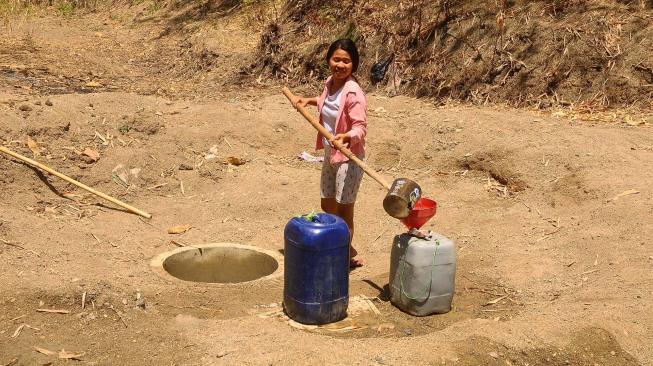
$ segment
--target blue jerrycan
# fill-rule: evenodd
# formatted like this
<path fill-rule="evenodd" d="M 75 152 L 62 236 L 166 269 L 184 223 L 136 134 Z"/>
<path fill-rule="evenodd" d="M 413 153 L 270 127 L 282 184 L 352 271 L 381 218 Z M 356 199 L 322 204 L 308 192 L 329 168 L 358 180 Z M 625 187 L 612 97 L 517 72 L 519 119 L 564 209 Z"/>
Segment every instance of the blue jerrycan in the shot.
<path fill-rule="evenodd" d="M 324 213 L 318 213 L 311 218 L 299 217 L 292 218 L 285 227 L 284 236 L 284 299 L 283 303 L 286 313 L 291 319 L 304 324 L 325 324 L 335 322 L 343 319 L 347 316 L 348 296 L 349 257 L 350 234 L 347 224 L 338 216 Z"/>

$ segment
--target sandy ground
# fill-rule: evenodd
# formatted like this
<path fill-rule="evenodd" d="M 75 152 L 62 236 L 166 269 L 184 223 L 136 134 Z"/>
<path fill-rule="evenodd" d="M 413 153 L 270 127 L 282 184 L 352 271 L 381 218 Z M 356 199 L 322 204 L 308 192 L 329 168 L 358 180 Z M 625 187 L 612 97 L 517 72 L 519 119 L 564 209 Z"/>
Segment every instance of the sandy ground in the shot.
<path fill-rule="evenodd" d="M 280 307 L 283 279 L 231 286 L 204 286 L 165 279 L 152 272 L 149 263 L 155 255 L 177 247 L 170 240 L 188 244 L 227 242 L 251 245 L 275 251 L 283 248 L 283 228 L 290 217 L 319 208 L 319 164 L 300 161 L 296 154 L 312 150 L 314 131 L 289 105 L 276 87 L 228 92 L 199 88 L 194 100 L 192 82 L 154 71 L 149 53 L 155 42 L 146 26 L 133 29 L 110 20 L 69 22 L 45 17 L 14 25 L 0 43 L 0 128 L 3 145 L 44 163 L 88 185 L 153 214 L 151 221 L 139 218 L 66 183 L 3 155 L 0 165 L 0 365 L 67 364 L 227 365 L 344 364 L 367 365 L 653 365 L 653 251 L 647 243 L 652 234 L 653 142 L 650 115 L 633 116 L 650 123 L 597 123 L 498 107 L 440 106 L 401 96 L 391 98 L 369 91 L 368 162 L 389 180 L 400 175 L 416 180 L 439 205 L 437 216 L 425 227 L 451 237 L 457 243 L 458 267 L 454 309 L 447 314 L 417 319 L 401 312 L 387 301 L 390 244 L 393 236 L 406 230 L 382 211 L 384 190 L 366 176 L 357 201 L 355 244 L 367 264 L 350 275 L 351 294 L 372 297 L 381 314 L 354 318 L 361 328 L 343 332 L 298 329 L 279 318 L 260 316 Z M 118 165 L 134 170 L 125 183 L 112 174 Z M 72 354 L 42 354 L 33 347 L 73 353 L 80 361 L 64 360 Z M 169 226 L 192 224 L 184 234 L 167 234 Z M 165 97 L 161 89 L 180 91 L 184 98 Z M 224 163 L 231 156 L 246 161 L 238 167 Z M 80 153 L 87 148 L 100 154 L 97 161 Z M 40 312 L 36 309 L 66 310 L 64 314 Z M 29 149 L 28 137 L 37 144 Z"/>

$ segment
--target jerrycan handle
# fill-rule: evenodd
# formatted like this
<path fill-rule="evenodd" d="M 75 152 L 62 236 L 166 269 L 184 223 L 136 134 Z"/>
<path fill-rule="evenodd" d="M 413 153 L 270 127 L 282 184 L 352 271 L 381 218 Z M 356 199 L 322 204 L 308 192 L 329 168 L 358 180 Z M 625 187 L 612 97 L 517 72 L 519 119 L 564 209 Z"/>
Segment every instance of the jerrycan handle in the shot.
<path fill-rule="evenodd" d="M 435 248 L 433 258 L 433 262 L 431 266 L 431 271 L 429 283 L 427 287 L 423 291 L 423 295 L 414 297 L 408 294 L 404 290 L 404 280 L 405 258 L 401 263 L 401 268 L 399 272 L 399 276 L 400 280 L 401 288 L 400 290 L 402 295 L 411 300 L 419 302 L 425 301 L 428 298 L 432 283 L 433 277 L 433 270 L 436 264 L 437 251 L 440 244 L 439 239 L 435 239 Z M 423 297 L 423 299 L 419 298 Z"/>

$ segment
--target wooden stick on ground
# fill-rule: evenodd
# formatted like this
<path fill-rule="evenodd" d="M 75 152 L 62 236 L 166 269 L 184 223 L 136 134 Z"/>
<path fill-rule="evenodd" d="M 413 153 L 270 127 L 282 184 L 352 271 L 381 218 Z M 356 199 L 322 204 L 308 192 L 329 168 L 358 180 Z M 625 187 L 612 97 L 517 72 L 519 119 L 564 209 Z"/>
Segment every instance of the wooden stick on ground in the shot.
<path fill-rule="evenodd" d="M 20 249 L 29 251 L 38 256 L 39 258 L 40 256 L 41 255 L 37 252 L 33 250 L 25 248 L 22 246 L 18 244 L 9 242 L 1 238 L 0 239 L 0 243 L 7 244 L 5 245 L 16 247 Z"/>
<path fill-rule="evenodd" d="M 13 157 L 45 171 L 62 179 L 100 197 L 141 216 L 148 218 L 151 218 L 151 214 L 138 209 L 117 199 L 107 195 L 81 183 L 63 174 L 56 171 L 45 165 L 10 150 L 4 147 L 0 146 L 0 151 Z"/>

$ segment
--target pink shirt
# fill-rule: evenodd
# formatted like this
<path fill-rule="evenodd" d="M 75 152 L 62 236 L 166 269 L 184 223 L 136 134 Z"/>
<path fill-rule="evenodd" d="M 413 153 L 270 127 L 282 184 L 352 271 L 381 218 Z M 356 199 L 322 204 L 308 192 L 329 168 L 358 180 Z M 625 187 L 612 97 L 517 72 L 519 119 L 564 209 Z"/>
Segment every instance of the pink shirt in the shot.
<path fill-rule="evenodd" d="M 367 120 L 366 111 L 367 103 L 365 95 L 357 82 L 351 76 L 345 83 L 340 98 L 340 107 L 336 118 L 335 131 L 334 135 L 345 133 L 351 138 L 348 147 L 355 155 L 363 155 L 365 151 L 365 138 L 367 131 Z M 317 98 L 318 104 L 318 110 L 320 117 L 320 123 L 323 124 L 321 113 L 323 105 L 328 93 L 331 77 L 329 77 L 326 82 L 322 94 Z M 349 160 L 346 156 L 336 149 L 332 149 L 329 161 L 333 164 L 344 162 Z M 325 148 L 319 132 L 316 141 L 316 150 Z"/>

